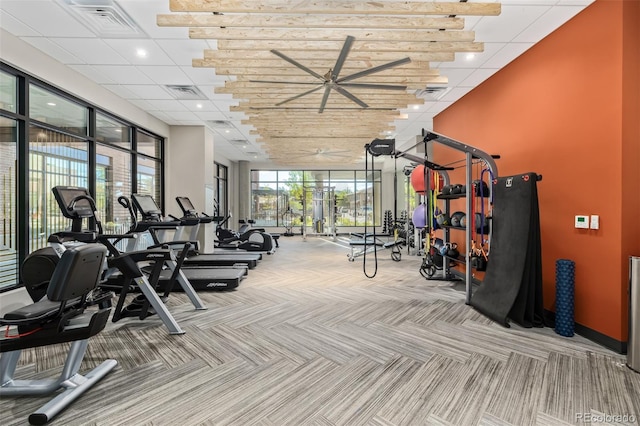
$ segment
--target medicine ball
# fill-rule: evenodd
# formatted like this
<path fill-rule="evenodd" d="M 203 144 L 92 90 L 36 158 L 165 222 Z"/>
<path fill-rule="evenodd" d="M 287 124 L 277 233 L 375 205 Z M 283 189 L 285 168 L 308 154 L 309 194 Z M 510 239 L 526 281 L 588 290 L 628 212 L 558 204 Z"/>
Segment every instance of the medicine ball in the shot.
<path fill-rule="evenodd" d="M 450 218 L 446 213 L 442 213 L 436 216 L 436 218 L 437 224 L 441 226 L 448 226 L 451 224 L 450 219 Z"/>
<path fill-rule="evenodd" d="M 21 267 L 21 274 L 25 288 L 34 302 L 41 300 L 46 294 L 49 282 L 59 261 L 59 257 L 52 247 L 46 247 L 34 251 L 27 256 Z"/>
<path fill-rule="evenodd" d="M 464 213 L 460 211 L 455 211 L 451 216 L 451 226 L 458 227 L 462 226 L 460 221 L 463 216 L 465 216 L 465 214 Z"/>
<path fill-rule="evenodd" d="M 426 204 L 420 204 L 413 210 L 412 221 L 413 225 L 417 228 L 425 228 L 426 226 L 427 215 L 426 212 Z"/>
<path fill-rule="evenodd" d="M 456 184 L 451 187 L 451 194 L 460 194 L 462 191 L 462 185 L 460 184 Z"/>
<path fill-rule="evenodd" d="M 460 225 L 459 226 L 464 228 L 465 227 L 467 226 L 467 219 L 466 214 L 463 214 L 460 218 L 459 223 L 460 221 Z"/>
<path fill-rule="evenodd" d="M 452 186 L 450 185 L 446 185 L 442 187 L 441 191 L 441 195 L 450 195 L 451 193 Z"/>

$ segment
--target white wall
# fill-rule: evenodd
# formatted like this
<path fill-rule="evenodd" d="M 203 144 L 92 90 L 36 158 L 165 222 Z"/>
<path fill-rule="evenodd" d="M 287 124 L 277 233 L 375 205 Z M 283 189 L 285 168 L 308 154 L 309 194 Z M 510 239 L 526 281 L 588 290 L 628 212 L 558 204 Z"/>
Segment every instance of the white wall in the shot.
<path fill-rule="evenodd" d="M 165 215 L 172 214 L 178 218 L 183 215 L 175 199 L 178 195 L 188 197 L 198 212 L 213 213 L 214 157 L 214 136 L 210 129 L 204 126 L 171 126 L 169 140 L 165 146 Z M 214 230 L 212 224 L 203 226 L 199 239 L 201 251 L 208 252 L 213 252 Z"/>
<path fill-rule="evenodd" d="M 61 63 L 25 42 L 0 28 L 0 59 L 12 66 L 38 78 L 71 94 L 95 105 L 118 116 L 123 117 L 139 126 L 164 137 L 169 136 L 169 126 L 163 122 L 113 93 L 90 80 L 83 75 Z"/>

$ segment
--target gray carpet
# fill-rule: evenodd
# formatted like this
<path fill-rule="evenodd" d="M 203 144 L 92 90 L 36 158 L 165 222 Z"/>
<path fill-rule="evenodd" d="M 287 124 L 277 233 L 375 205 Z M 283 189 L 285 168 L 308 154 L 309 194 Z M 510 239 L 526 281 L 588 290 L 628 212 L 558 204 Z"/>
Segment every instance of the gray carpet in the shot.
<path fill-rule="evenodd" d="M 549 329 L 502 328 L 464 304 L 464 295 L 452 283 L 424 280 L 417 271 L 421 260 L 404 255 L 402 262 L 392 262 L 387 251 L 380 252 L 378 275 L 373 279 L 364 278 L 361 259 L 348 263 L 345 246 L 320 237 L 282 239 L 277 254 L 265 257 L 233 293 L 200 293 L 210 310 L 194 311 L 183 294 L 172 294 L 167 304 L 187 334 L 171 337 L 155 316 L 142 321 L 127 319 L 113 324 L 91 340 L 83 369 L 97 365 L 106 357 L 118 360 L 118 367 L 51 423 L 61 425 L 377 425 L 548 425 L 581 424 L 577 414 L 640 415 L 640 376 L 625 368 L 624 358 L 578 336 L 564 339 Z M 66 354 L 65 344 L 25 351 L 16 378 L 49 377 L 57 374 Z M 24 397 L 0 400 L 0 424 L 24 425 L 29 414 L 48 399 Z M 370 256 L 366 266 L 374 267 Z"/>

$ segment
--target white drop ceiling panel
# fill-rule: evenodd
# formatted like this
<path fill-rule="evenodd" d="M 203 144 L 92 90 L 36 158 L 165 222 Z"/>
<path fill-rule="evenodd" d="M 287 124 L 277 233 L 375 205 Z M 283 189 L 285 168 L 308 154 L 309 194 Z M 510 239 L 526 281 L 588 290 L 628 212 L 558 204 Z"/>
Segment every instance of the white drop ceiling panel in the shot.
<path fill-rule="evenodd" d="M 121 84 L 148 84 L 152 83 L 147 76 L 136 69 L 136 67 L 128 65 L 96 65 L 95 67 L 97 71 L 117 82 Z"/>
<path fill-rule="evenodd" d="M 139 99 L 140 97 L 135 94 L 128 89 L 127 86 L 119 85 L 115 84 L 111 85 L 106 83 L 103 87 L 111 91 L 122 98 L 128 100 Z"/>
<path fill-rule="evenodd" d="M 171 66 L 139 66 L 138 70 L 146 75 L 149 79 L 157 84 L 164 85 L 192 85 L 192 82 L 189 78 L 179 67 Z"/>
<path fill-rule="evenodd" d="M 109 39 L 105 41 L 110 47 L 116 51 L 131 64 L 144 66 L 165 65 L 175 65 L 174 61 L 161 49 L 159 45 L 152 40 L 148 39 Z M 142 49 L 146 54 L 143 58 L 137 52 Z"/>
<path fill-rule="evenodd" d="M 24 37 L 23 40 L 60 62 L 64 64 L 84 64 L 84 61 L 59 45 L 47 38 L 39 36 L 40 37 Z"/>
<path fill-rule="evenodd" d="M 69 65 L 69 67 L 79 72 L 88 78 L 102 85 L 107 84 L 116 84 L 117 80 L 101 72 L 94 67 L 90 65 Z"/>
<path fill-rule="evenodd" d="M 74 18 L 58 4 L 52 0 L 46 1 L 22 0 L 2 0 L 2 13 L 7 13 L 16 19 L 25 23 L 35 31 L 42 35 L 49 37 L 96 37 L 93 33 Z"/>
<path fill-rule="evenodd" d="M 148 111 L 152 110 L 153 107 L 149 101 L 141 99 L 130 99 L 129 102 L 134 105 L 144 110 L 144 111 Z"/>
<path fill-rule="evenodd" d="M 0 28 L 14 35 L 19 37 L 34 36 L 42 36 L 39 32 L 7 13 L 0 13 Z"/>
<path fill-rule="evenodd" d="M 481 40 L 487 43 L 494 42 L 510 42 L 525 29 L 550 9 L 550 6 L 520 5 L 503 5 L 500 17 L 500 25 L 496 25 L 496 20 L 491 17 L 482 17 L 478 23 L 473 29 L 476 33 L 476 39 Z"/>
<path fill-rule="evenodd" d="M 162 111 L 167 112 L 174 112 L 187 111 L 187 109 L 180 101 L 176 100 L 149 100 L 154 110 Z"/>
<path fill-rule="evenodd" d="M 180 100 L 181 103 L 189 110 L 195 113 L 212 111 L 219 112 L 216 106 L 211 101 L 205 100 Z"/>
<path fill-rule="evenodd" d="M 161 86 L 153 84 L 134 84 L 124 86 L 130 91 L 139 97 L 143 99 L 154 100 L 171 100 L 175 99 L 171 95 L 168 90 Z"/>
<path fill-rule="evenodd" d="M 217 111 L 207 111 L 203 112 L 195 112 L 196 116 L 200 119 L 204 121 L 229 120 L 228 119 L 228 118 L 223 112 Z"/>
<path fill-rule="evenodd" d="M 197 122 L 198 118 L 193 112 L 189 111 L 171 111 L 170 116 L 175 120 L 182 121 L 186 121 Z"/>
<path fill-rule="evenodd" d="M 555 7 L 549 10 L 539 19 L 533 23 L 512 40 L 515 42 L 527 42 L 534 43 L 544 38 L 563 24 L 569 20 L 583 9 L 584 7 L 563 5 L 560 7 Z"/>
<path fill-rule="evenodd" d="M 105 41 L 97 38 L 60 38 L 54 37 L 49 39 L 87 64 L 100 65 L 111 65 L 130 64 L 127 60 L 115 50 L 108 45 Z"/>

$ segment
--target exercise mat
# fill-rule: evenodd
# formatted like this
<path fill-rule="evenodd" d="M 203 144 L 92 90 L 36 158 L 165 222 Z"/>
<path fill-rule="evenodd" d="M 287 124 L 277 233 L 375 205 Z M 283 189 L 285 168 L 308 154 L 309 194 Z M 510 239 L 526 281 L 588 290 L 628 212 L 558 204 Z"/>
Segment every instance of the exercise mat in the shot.
<path fill-rule="evenodd" d="M 538 200 L 537 193 L 537 173 L 526 173 L 524 174 L 497 178 L 494 182 L 494 201 L 492 219 L 490 258 L 483 281 L 471 297 L 471 305 L 477 310 L 491 319 L 505 326 L 509 326 L 508 318 L 525 327 L 542 326 L 543 321 L 541 254 Z"/>

